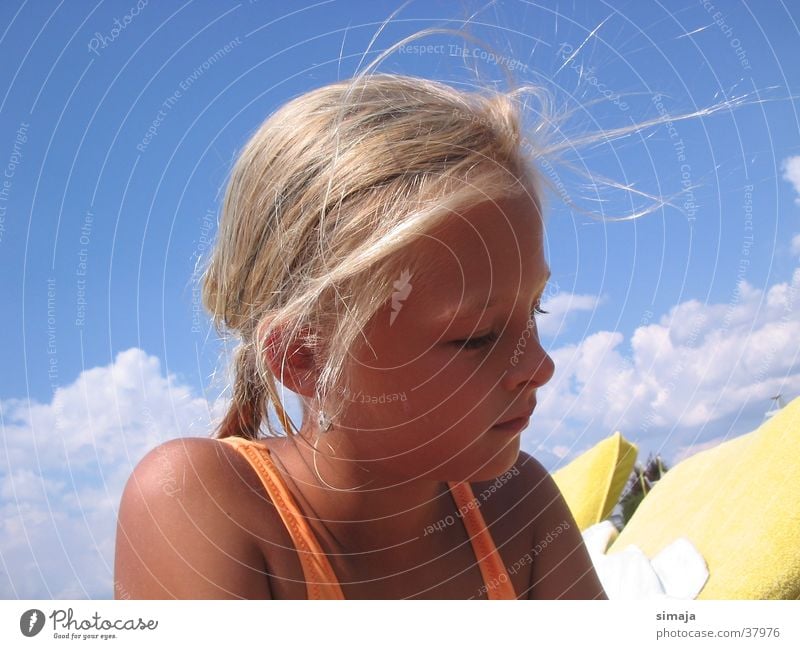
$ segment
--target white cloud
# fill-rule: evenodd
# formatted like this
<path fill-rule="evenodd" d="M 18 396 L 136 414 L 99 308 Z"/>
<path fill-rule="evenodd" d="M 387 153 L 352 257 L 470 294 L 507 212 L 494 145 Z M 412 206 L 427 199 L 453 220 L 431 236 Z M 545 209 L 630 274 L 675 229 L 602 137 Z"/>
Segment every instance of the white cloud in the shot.
<path fill-rule="evenodd" d="M 591 295 L 583 295 L 560 292 L 543 302 L 542 307 L 548 314 L 536 320 L 537 328 L 541 335 L 555 335 L 566 326 L 566 319 L 568 314 L 579 311 L 589 311 L 593 312 L 602 301 L 599 297 Z"/>
<path fill-rule="evenodd" d="M 793 156 L 783 160 L 782 164 L 783 178 L 792 184 L 795 190 L 798 195 L 795 199 L 796 204 L 800 204 L 800 156 Z"/>
<path fill-rule="evenodd" d="M 557 368 L 553 380 L 539 391 L 539 405 L 523 441 L 535 456 L 537 447 L 546 448 L 553 457 L 555 448 L 568 446 L 570 458 L 619 429 L 626 438 L 640 444 L 640 453 L 659 452 L 670 461 L 689 444 L 701 444 L 712 438 L 742 434 L 758 426 L 772 396 L 781 391 L 788 399 L 800 395 L 800 267 L 790 282 L 776 284 L 762 291 L 743 280 L 728 304 L 704 304 L 693 299 L 675 306 L 657 322 L 637 328 L 627 341 L 620 332 L 597 332 L 578 343 L 550 351 Z"/>
<path fill-rule="evenodd" d="M 668 463 L 708 444 L 756 428 L 775 393 L 782 392 L 789 400 L 800 392 L 800 267 L 789 282 L 776 284 L 763 290 L 742 281 L 729 304 L 704 304 L 694 299 L 674 306 L 656 322 L 637 328 L 628 339 L 620 332 L 601 331 L 551 352 L 557 367 L 553 380 L 540 391 L 538 408 L 522 443 L 549 468 L 565 462 L 617 430 L 640 446 L 640 456 L 660 451 Z M 136 348 L 119 353 L 112 364 L 84 371 L 74 383 L 60 388 L 48 404 L 13 399 L 1 400 L 4 445 L 0 451 L 0 598 L 106 598 L 112 595 L 114 541 L 119 497 L 131 470 L 146 452 L 169 438 L 209 435 L 210 420 L 222 415 L 223 401 L 210 413 L 207 401 L 171 375 L 163 376 L 159 360 Z M 565 296 L 546 305 L 563 315 L 574 305 L 590 310 L 598 302 L 593 296 Z M 296 416 L 290 396 L 290 415 Z"/>
<path fill-rule="evenodd" d="M 180 384 L 173 375 L 162 376 L 159 359 L 134 348 L 119 353 L 110 365 L 86 370 L 71 384 L 58 389 L 48 404 L 11 399 L 1 401 L 4 443 L 0 458 L 0 598 L 108 598 L 112 596 L 114 541 L 119 498 L 130 472 L 146 452 L 169 438 L 209 435 L 211 418 L 222 414 L 217 410 L 210 412 L 206 399 L 195 396 L 190 387 Z"/>
<path fill-rule="evenodd" d="M 800 255 L 800 233 L 793 236 L 791 243 L 791 254 L 796 255 Z"/>
<path fill-rule="evenodd" d="M 553 454 L 554 454 L 560 458 L 564 457 L 568 454 L 570 449 L 566 446 L 556 445 L 552 450 Z"/>

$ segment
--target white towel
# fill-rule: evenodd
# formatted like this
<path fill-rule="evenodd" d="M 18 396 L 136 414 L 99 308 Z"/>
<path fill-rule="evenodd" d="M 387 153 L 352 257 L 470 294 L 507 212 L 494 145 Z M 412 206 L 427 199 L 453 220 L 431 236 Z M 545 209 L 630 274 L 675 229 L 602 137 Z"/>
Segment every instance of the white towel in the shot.
<path fill-rule="evenodd" d="M 609 599 L 694 599 L 703 587 L 708 577 L 708 570 L 704 559 L 688 539 L 678 538 L 651 560 L 637 547 L 632 545 L 609 556 L 605 552 L 618 533 L 613 524 L 607 520 L 591 526 L 583 532 L 583 538 L 601 582 Z"/>

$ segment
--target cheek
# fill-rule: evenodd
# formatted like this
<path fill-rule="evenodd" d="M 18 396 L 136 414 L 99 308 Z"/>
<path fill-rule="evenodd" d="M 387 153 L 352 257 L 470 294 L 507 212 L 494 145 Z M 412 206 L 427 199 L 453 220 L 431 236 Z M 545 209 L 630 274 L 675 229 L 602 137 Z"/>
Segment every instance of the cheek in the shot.
<path fill-rule="evenodd" d="M 451 429 L 447 434 L 448 438 L 458 437 L 460 442 L 480 435 L 492 424 L 496 415 L 492 396 L 496 390 L 498 381 L 500 376 L 487 357 L 481 357 L 475 352 L 459 354 L 450 359 L 449 364 L 440 362 L 436 363 L 430 379 L 419 395 L 414 400 L 414 405 L 424 409 L 430 428 L 440 432 Z"/>
<path fill-rule="evenodd" d="M 450 355 L 448 360 L 431 355 L 409 364 L 394 373 L 387 371 L 364 373 L 360 384 L 363 394 L 355 395 L 348 405 L 348 427 L 355 431 L 352 440 L 360 457 L 380 462 L 381 470 L 402 479 L 430 475 L 461 478 L 484 464 L 491 455 L 487 449 L 485 435 L 498 414 L 492 396 L 500 375 L 491 364 L 491 355 L 480 356 L 476 353 Z M 382 403 L 380 395 L 405 395 L 403 399 L 384 398 Z"/>
<path fill-rule="evenodd" d="M 487 398 L 498 385 L 508 367 L 509 347 L 507 341 L 502 340 L 478 349 L 446 349 L 433 356 L 430 366 L 431 375 L 433 379 L 429 382 L 442 397 L 457 397 L 463 401 L 462 407 L 486 402 Z"/>
<path fill-rule="evenodd" d="M 392 355 L 393 365 L 378 361 L 352 366 L 350 390 L 344 395 L 348 412 L 349 426 L 362 429 L 403 431 L 417 438 L 427 439 L 453 426 L 479 435 L 493 420 L 494 414 L 491 396 L 496 389 L 502 374 L 498 367 L 499 343 L 494 349 L 466 351 L 438 344 L 430 346 L 424 352 L 410 359 L 401 360 L 396 353 Z"/>

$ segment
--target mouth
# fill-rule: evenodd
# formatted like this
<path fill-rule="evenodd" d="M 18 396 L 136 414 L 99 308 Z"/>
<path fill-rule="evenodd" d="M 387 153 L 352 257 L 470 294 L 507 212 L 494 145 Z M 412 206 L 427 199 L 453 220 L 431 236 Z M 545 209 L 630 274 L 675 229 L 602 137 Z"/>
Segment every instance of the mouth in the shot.
<path fill-rule="evenodd" d="M 491 429 L 506 432 L 513 432 L 515 433 L 520 431 L 527 427 L 530 421 L 531 414 L 502 422 L 493 426 Z"/>

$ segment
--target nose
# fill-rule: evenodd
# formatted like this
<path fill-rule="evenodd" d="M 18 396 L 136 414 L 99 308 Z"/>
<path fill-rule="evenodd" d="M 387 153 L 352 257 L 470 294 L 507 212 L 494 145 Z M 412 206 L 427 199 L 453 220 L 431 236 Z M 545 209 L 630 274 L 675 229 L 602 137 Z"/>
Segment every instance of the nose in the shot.
<path fill-rule="evenodd" d="M 535 327 L 529 336 L 521 336 L 517 345 L 512 354 L 507 372 L 503 382 L 506 389 L 512 392 L 519 390 L 521 386 L 528 386 L 534 388 L 539 388 L 551 380 L 555 371 L 555 365 L 553 360 L 540 343 Z"/>

